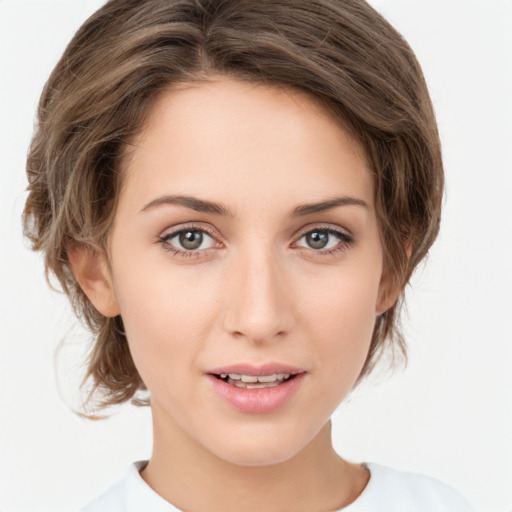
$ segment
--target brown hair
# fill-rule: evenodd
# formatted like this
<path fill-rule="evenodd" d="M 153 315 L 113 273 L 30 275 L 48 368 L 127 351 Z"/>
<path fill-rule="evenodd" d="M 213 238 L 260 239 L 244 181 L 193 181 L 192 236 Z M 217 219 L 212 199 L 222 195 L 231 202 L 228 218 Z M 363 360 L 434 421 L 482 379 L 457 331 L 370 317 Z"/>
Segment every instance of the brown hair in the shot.
<path fill-rule="evenodd" d="M 92 377 L 93 387 L 88 399 L 100 392 L 99 407 L 128 401 L 143 405 L 136 392 L 146 389 L 131 358 L 120 317 L 105 318 L 92 306 L 72 275 L 66 250 L 70 243 L 80 243 L 105 252 L 120 185 L 120 161 L 129 141 L 136 135 L 158 94 L 181 82 L 204 80 L 213 75 L 225 75 L 242 80 L 293 88 L 305 92 L 320 101 L 364 146 L 374 174 L 376 206 L 384 252 L 385 274 L 403 290 L 417 264 L 423 259 L 438 233 L 443 189 L 443 173 L 439 139 L 434 114 L 422 72 L 407 42 L 364 0 L 111 0 L 89 18 L 77 32 L 46 84 L 39 104 L 38 121 L 27 163 L 29 193 L 24 212 L 24 231 L 36 250 L 44 252 L 46 272 L 56 275 L 79 317 L 83 319 L 96 337 L 84 381 Z M 405 356 L 405 343 L 397 326 L 400 301 L 377 319 L 368 357 L 359 379 L 368 374 L 387 347 L 397 348 Z M 410 250 L 409 258 L 404 247 L 405 242 Z"/>

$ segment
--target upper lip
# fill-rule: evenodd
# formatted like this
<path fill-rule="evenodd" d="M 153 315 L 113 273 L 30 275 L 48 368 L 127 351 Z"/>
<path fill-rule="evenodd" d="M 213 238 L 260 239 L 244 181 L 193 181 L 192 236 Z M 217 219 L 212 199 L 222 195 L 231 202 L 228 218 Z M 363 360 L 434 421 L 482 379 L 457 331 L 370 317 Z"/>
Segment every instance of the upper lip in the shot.
<path fill-rule="evenodd" d="M 256 366 L 251 364 L 243 363 L 219 367 L 208 371 L 207 373 L 216 375 L 225 374 L 234 374 L 256 376 L 260 376 L 278 374 L 291 374 L 293 375 L 306 372 L 304 369 L 286 364 L 271 362 Z"/>

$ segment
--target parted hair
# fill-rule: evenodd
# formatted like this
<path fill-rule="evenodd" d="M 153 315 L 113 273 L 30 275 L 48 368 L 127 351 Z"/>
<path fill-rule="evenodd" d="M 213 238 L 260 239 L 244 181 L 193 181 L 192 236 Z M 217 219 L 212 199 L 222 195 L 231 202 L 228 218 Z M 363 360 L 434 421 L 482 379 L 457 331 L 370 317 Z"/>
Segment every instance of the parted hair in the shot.
<path fill-rule="evenodd" d="M 384 275 L 403 291 L 396 305 L 377 318 L 367 359 L 357 382 L 371 371 L 379 358 L 388 351 L 406 356 L 406 346 L 398 324 L 404 289 L 418 263 L 424 258 L 438 233 L 444 183 L 440 144 L 434 113 L 422 71 L 411 49 L 399 33 L 377 12 L 363 0 L 110 0 L 84 23 L 72 39 L 45 86 L 39 104 L 37 121 L 27 160 L 28 192 L 23 218 L 24 230 L 34 249 L 43 252 L 47 276 L 55 275 L 77 314 L 92 332 L 95 339 L 88 357 L 83 384 L 92 382 L 86 403 L 93 402 L 98 409 L 130 400 L 139 406 L 150 402 L 140 392 L 147 391 L 130 354 L 121 317 L 108 318 L 97 312 L 71 273 L 68 257 L 69 244 L 83 244 L 93 251 L 108 251 L 107 243 L 122 179 L 122 156 L 140 129 L 158 96 L 178 83 L 207 80 L 214 75 L 298 90 L 312 96 L 363 145 L 373 174 L 376 208 L 382 242 Z"/>

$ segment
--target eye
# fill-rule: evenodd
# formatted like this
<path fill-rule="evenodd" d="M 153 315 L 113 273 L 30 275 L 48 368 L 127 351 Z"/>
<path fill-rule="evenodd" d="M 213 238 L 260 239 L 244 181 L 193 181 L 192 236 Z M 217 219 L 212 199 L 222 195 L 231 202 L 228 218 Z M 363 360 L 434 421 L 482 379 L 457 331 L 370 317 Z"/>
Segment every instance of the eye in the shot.
<path fill-rule="evenodd" d="M 174 252 L 180 253 L 198 251 L 213 248 L 216 244 L 216 242 L 212 236 L 204 230 L 195 228 L 187 228 L 167 234 L 159 238 L 163 245 L 164 244 L 165 248 Z"/>
<path fill-rule="evenodd" d="M 336 250 L 341 250 L 353 242 L 353 237 L 341 231 L 330 228 L 316 228 L 303 234 L 297 241 L 297 246 L 316 250 L 329 253 L 336 252 Z"/>

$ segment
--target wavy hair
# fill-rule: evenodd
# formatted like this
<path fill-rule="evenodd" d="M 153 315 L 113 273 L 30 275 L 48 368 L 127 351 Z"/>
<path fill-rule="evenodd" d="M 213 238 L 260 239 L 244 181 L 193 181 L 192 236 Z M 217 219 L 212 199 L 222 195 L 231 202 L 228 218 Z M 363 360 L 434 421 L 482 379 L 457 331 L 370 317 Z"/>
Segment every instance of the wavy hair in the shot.
<path fill-rule="evenodd" d="M 67 252 L 70 243 L 82 243 L 94 250 L 105 251 L 122 179 L 121 161 L 128 143 L 137 134 L 159 94 L 182 82 L 208 80 L 213 74 L 299 90 L 320 101 L 324 108 L 359 140 L 366 151 L 374 177 L 376 207 L 382 243 L 386 276 L 403 291 L 396 305 L 377 318 L 368 356 L 358 382 L 371 371 L 388 347 L 406 356 L 405 342 L 399 328 L 399 313 L 404 289 L 414 269 L 425 256 L 438 233 L 444 183 L 440 144 L 434 113 L 422 71 L 409 45 L 389 23 L 363 0 L 110 0 L 87 20 L 72 39 L 45 86 L 39 103 L 37 122 L 27 161 L 28 193 L 23 219 L 25 235 L 31 240 L 33 249 L 43 252 L 47 276 L 54 273 L 78 315 L 93 333 L 94 339 L 83 384 L 91 378 L 93 383 L 88 402 L 94 397 L 99 408 L 128 401 L 140 405 L 149 403 L 138 392 L 147 390 L 132 360 L 120 317 L 106 318 L 91 305 L 71 272 Z"/>

